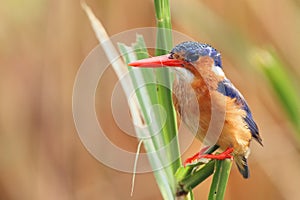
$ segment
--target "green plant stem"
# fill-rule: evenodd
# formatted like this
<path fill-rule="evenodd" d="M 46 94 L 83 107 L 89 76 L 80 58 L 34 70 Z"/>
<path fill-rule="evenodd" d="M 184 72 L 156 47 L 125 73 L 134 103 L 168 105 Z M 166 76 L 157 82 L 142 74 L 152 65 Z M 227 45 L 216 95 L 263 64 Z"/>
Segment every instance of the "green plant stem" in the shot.
<path fill-rule="evenodd" d="M 141 139 L 143 139 L 143 143 L 150 163 L 153 169 L 158 169 L 153 172 L 162 195 L 164 199 L 170 199 L 174 198 L 174 190 L 172 185 L 170 185 L 170 180 L 173 180 L 173 176 L 169 168 L 163 168 L 165 161 L 164 162 L 165 156 L 160 151 L 162 145 L 163 147 L 163 136 L 160 134 L 156 134 L 157 128 L 154 127 L 161 127 L 159 117 L 156 112 L 154 114 L 155 116 L 150 117 L 149 109 L 152 105 L 156 105 L 158 103 L 156 91 L 155 78 L 152 69 L 142 69 L 138 68 L 134 69 L 130 67 L 128 69 L 134 86 L 139 103 L 147 128 L 149 135 L 145 138 L 144 131 L 141 132 L 137 130 L 137 136 Z M 148 57 L 148 53 L 142 36 L 137 34 L 137 41 L 130 47 L 122 43 L 118 44 L 119 48 L 126 63 L 132 62 L 137 59 L 142 59 Z M 143 86 L 143 84 L 147 84 Z"/>
<path fill-rule="evenodd" d="M 212 182 L 208 199 L 211 200 L 223 200 L 224 198 L 225 193 L 227 184 L 231 169 L 232 164 L 232 160 L 228 159 L 224 159 L 226 160 L 217 160 L 216 163 L 215 167 L 215 171 Z"/>
<path fill-rule="evenodd" d="M 158 101 L 160 105 L 164 108 L 165 113 L 167 117 L 165 124 L 163 127 L 162 132 L 167 153 L 168 159 L 172 161 L 170 167 L 172 170 L 172 174 L 175 174 L 176 170 L 181 166 L 179 147 L 177 135 L 177 128 L 175 112 L 173 107 L 172 98 L 172 94 L 170 89 L 172 86 L 172 80 L 170 76 L 170 71 L 166 68 L 156 68 L 157 89 Z M 160 55 L 165 54 L 170 51 L 173 45 L 172 40 L 171 20 L 169 0 L 154 0 L 156 15 L 157 25 L 158 29 L 157 34 L 156 51 L 155 55 Z"/>
<path fill-rule="evenodd" d="M 156 16 L 157 27 L 158 29 L 157 33 L 156 50 L 156 55 L 162 55 L 168 53 L 171 48 L 173 47 L 172 40 L 172 31 L 171 18 L 170 5 L 169 0 L 154 0 Z"/>
<path fill-rule="evenodd" d="M 180 181 L 178 186 L 179 186 L 177 190 L 177 196 L 180 196 L 185 195 L 189 192 L 199 184 L 209 177 L 214 171 L 215 160 L 213 160 L 209 162 L 197 171 L 189 176 L 186 177 Z"/>

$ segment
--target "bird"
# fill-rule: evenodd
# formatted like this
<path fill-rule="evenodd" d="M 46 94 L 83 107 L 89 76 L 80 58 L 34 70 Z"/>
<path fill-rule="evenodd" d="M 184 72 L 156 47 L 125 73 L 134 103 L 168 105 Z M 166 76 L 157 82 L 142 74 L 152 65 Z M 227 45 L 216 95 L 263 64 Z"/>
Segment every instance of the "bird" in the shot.
<path fill-rule="evenodd" d="M 251 111 L 244 97 L 225 75 L 220 52 L 208 44 L 191 41 L 186 41 L 175 46 L 168 54 L 144 59 L 131 62 L 128 65 L 132 67 L 150 67 L 154 68 L 161 67 L 168 67 L 174 69 L 176 76 L 174 80 L 172 91 L 173 91 L 173 104 L 177 114 L 177 118 L 181 119 L 200 141 L 209 140 L 217 145 L 222 153 L 212 155 L 203 153 L 209 146 L 203 149 L 192 157 L 186 160 L 184 164 L 188 164 L 194 160 L 202 158 L 223 160 L 229 158 L 234 160 L 239 171 L 245 179 L 249 178 L 248 157 L 250 153 L 250 144 L 253 139 L 263 146 L 262 139 L 257 125 L 253 118 Z M 214 113 L 217 119 L 215 124 L 210 124 Z M 220 126 L 219 131 L 216 127 Z"/>

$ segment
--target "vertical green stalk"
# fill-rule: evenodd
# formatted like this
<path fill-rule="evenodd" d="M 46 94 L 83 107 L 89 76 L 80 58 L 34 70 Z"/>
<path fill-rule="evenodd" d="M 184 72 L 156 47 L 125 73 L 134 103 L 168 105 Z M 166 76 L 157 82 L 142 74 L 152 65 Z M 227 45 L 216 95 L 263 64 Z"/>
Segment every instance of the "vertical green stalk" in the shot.
<path fill-rule="evenodd" d="M 156 51 L 156 55 L 161 55 L 165 54 L 169 52 L 173 46 L 172 41 L 172 33 L 171 16 L 169 0 L 154 0 L 157 24 L 158 32 L 157 36 Z"/>
<path fill-rule="evenodd" d="M 169 180 L 173 180 L 173 176 L 169 168 L 162 168 L 165 162 L 165 158 L 164 154 L 160 150 L 164 143 L 163 136 L 160 134 L 156 134 L 157 127 L 161 127 L 161 122 L 158 113 L 154 113 L 155 116 L 150 117 L 149 108 L 158 103 L 156 91 L 155 78 L 152 69 L 142 68 L 134 68 L 129 67 L 128 69 L 134 86 L 139 103 L 148 131 L 151 134 L 146 139 L 144 133 L 137 132 L 137 136 L 142 140 L 146 151 L 148 156 L 149 161 L 153 169 L 157 169 L 153 171 L 155 178 L 162 195 L 164 199 L 171 199 L 175 196 Z M 132 62 L 137 59 L 142 59 L 148 57 L 148 52 L 145 45 L 142 35 L 137 35 L 137 41 L 131 47 L 121 43 L 118 44 L 119 48 L 126 63 Z M 146 82 L 147 84 L 143 86 Z"/>
<path fill-rule="evenodd" d="M 169 70 L 165 69 L 159 69 L 155 71 L 156 75 L 152 74 L 154 70 L 152 69 L 134 69 L 136 70 L 140 70 L 144 80 L 146 81 L 152 79 L 148 82 L 151 82 L 156 78 L 156 85 L 147 85 L 146 88 L 151 100 L 151 104 L 154 105 L 158 104 L 162 106 L 163 109 L 159 110 L 158 116 L 155 117 L 155 120 L 162 121 L 163 117 L 166 116 L 165 124 L 162 125 L 162 129 L 158 135 L 153 134 L 151 138 L 161 163 L 164 167 L 163 169 L 157 170 L 162 172 L 166 175 L 168 186 L 166 186 L 166 182 L 161 180 L 166 180 L 160 178 L 158 173 L 154 171 L 155 176 L 164 198 L 166 198 L 166 195 L 164 195 L 165 187 L 170 187 L 175 196 L 176 184 L 174 175 L 177 169 L 181 165 L 177 133 L 177 127 L 175 117 L 175 113 L 172 102 L 171 85 L 171 80 Z M 157 30 L 157 36 L 156 55 L 166 54 L 172 47 L 172 35 L 170 17 L 170 12 L 169 1 L 155 1 L 158 32 Z M 139 35 L 137 38 L 137 43 L 133 44 L 132 47 L 127 47 L 123 44 L 119 45 L 122 52 L 130 52 L 133 48 L 137 59 L 145 58 L 144 52 L 147 52 L 146 48 Z M 137 90 L 137 94 L 144 116 L 149 114 L 145 106 L 143 106 L 145 97 L 140 94 L 139 90 Z M 129 68 L 134 85 L 142 84 L 136 81 L 136 74 L 132 74 L 133 72 L 131 68 Z M 126 58 L 126 53 L 124 59 L 128 62 L 133 59 Z M 150 155 L 149 156 L 150 164 L 153 161 Z M 146 116 L 146 118 L 147 125 L 150 122 Z M 159 121 L 155 123 L 160 125 Z M 149 131 L 153 133 L 153 129 Z M 150 154 L 151 152 L 146 151 Z M 149 126 L 150 130 L 151 126 Z"/>
<path fill-rule="evenodd" d="M 172 86 L 172 82 L 170 72 L 167 68 L 160 68 L 156 70 L 157 86 L 157 92 L 159 104 L 164 108 L 167 117 L 165 125 L 163 127 L 162 132 L 164 139 L 165 144 L 167 149 L 166 149 L 168 156 L 168 160 L 173 161 L 170 167 L 174 175 L 176 171 L 181 165 L 179 148 L 177 134 L 177 127 L 175 117 L 175 113 L 172 102 L 172 94 L 170 89 Z M 157 31 L 156 55 L 160 55 L 165 54 L 169 52 L 173 46 L 172 41 L 171 18 L 169 0 L 154 0 L 155 6 L 157 25 L 158 30 Z"/>
<path fill-rule="evenodd" d="M 232 164 L 232 160 L 228 159 L 224 159 L 226 160 L 217 160 L 216 163 L 215 167 L 215 171 L 212 182 L 208 199 L 211 200 L 223 200 L 224 198 L 227 184 L 231 169 Z"/>

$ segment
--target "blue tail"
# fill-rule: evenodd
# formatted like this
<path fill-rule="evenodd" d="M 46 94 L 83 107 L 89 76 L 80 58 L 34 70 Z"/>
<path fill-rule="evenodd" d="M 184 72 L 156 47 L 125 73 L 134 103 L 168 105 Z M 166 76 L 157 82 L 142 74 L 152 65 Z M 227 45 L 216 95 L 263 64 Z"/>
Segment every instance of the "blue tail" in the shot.
<path fill-rule="evenodd" d="M 249 174 L 250 175 L 248 166 L 247 162 L 247 158 L 245 156 L 241 155 L 236 155 L 235 157 L 235 161 L 239 171 L 245 179 L 249 178 Z"/>

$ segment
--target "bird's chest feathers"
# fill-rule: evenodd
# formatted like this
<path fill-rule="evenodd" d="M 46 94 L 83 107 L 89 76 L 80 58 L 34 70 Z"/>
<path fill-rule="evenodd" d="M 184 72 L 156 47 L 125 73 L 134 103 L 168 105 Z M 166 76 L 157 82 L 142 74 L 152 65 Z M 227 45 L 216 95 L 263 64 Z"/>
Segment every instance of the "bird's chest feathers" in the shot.
<path fill-rule="evenodd" d="M 219 94 L 216 93 L 217 84 L 221 79 L 223 77 L 218 77 L 211 69 L 209 66 L 208 70 L 204 70 L 205 68 L 198 70 L 199 74 L 195 76 L 191 71 L 181 68 L 176 69 L 176 78 L 174 82 L 173 90 L 176 97 L 176 101 L 179 105 L 177 109 L 184 123 L 190 128 L 193 133 L 205 132 L 209 124 L 211 118 L 212 108 L 212 100 L 219 100 L 211 97 Z M 216 108 L 223 112 L 225 108 L 221 106 L 217 106 Z"/>

